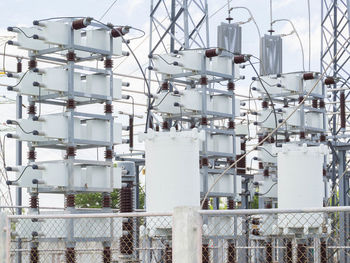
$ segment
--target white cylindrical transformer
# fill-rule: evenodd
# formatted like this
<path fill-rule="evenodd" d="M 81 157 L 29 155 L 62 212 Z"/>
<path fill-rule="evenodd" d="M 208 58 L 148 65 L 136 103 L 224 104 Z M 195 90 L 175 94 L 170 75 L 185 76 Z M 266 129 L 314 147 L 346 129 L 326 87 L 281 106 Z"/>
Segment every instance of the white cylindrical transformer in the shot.
<path fill-rule="evenodd" d="M 200 206 L 200 181 L 199 158 L 199 143 L 201 135 L 197 130 L 177 132 L 173 127 L 169 132 L 156 132 L 150 129 L 147 134 L 141 134 L 140 139 L 145 141 L 146 161 L 146 210 L 152 212 L 159 212 L 170 211 L 179 206 Z"/>
<path fill-rule="evenodd" d="M 309 147 L 305 144 L 299 146 L 286 143 L 278 153 L 277 163 L 278 165 L 278 208 L 283 209 L 319 208 L 323 207 L 323 193 L 324 189 L 323 182 L 323 166 L 324 156 L 327 152 L 327 148 L 323 145 L 316 147 Z M 315 216 L 319 219 L 310 220 L 310 215 L 279 215 L 279 227 L 288 228 L 292 228 L 305 227 L 303 228 L 318 227 L 322 222 L 322 217 L 319 215 Z"/>

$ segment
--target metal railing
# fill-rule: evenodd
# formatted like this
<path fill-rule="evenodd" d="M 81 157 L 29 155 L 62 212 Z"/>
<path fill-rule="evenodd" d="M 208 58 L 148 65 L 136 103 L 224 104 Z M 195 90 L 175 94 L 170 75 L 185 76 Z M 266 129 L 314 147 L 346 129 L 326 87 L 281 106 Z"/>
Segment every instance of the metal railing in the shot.
<path fill-rule="evenodd" d="M 160 262 L 167 263 L 172 262 L 177 244 L 172 237 L 178 234 L 173 232 L 180 229 L 172 227 L 176 218 L 175 213 L 96 213 L 5 216 L 4 233 L 7 262 L 16 262 L 17 257 L 21 257 L 23 262 L 132 262 L 155 263 Z M 264 262 L 293 263 L 311 263 L 346 262 L 350 261 L 350 207 L 328 207 L 319 209 L 268 209 L 246 210 L 195 210 L 199 220 L 198 227 L 201 231 L 202 239 L 196 241 L 201 248 L 201 259 L 203 263 L 260 263 Z M 196 257 L 196 253 L 191 252 L 191 256 Z"/>

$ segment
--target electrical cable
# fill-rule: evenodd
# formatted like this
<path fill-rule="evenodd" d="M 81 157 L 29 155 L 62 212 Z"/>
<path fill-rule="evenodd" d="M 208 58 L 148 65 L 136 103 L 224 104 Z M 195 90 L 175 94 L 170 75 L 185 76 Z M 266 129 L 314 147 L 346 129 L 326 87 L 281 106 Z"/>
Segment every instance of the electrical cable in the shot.
<path fill-rule="evenodd" d="M 261 33 L 258 25 L 251 11 L 247 7 L 239 6 L 237 7 L 233 7 L 229 10 L 238 9 L 242 9 L 246 10 L 249 14 L 253 22 L 254 23 L 258 33 L 259 37 L 259 42 L 261 38 Z"/>
<path fill-rule="evenodd" d="M 258 195 L 261 196 L 268 194 L 272 189 L 276 184 L 277 186 L 277 183 L 275 183 L 267 190 L 269 191 L 265 191 L 267 192 L 260 194 L 259 192 Z"/>
<path fill-rule="evenodd" d="M 18 29 L 25 37 L 30 38 L 34 38 L 35 34 L 31 35 L 33 36 L 28 36 L 21 28 L 17 27 L 10 27 L 13 28 Z"/>
<path fill-rule="evenodd" d="M 7 41 L 4 45 L 4 49 L 3 60 L 3 72 L 6 73 L 5 64 L 6 51 Z"/>
<path fill-rule="evenodd" d="M 167 94 L 165 94 L 163 98 L 161 100 L 157 105 L 152 105 L 152 107 L 158 107 L 165 99 L 169 93 L 172 93 L 169 91 L 168 90 Z"/>
<path fill-rule="evenodd" d="M 290 23 L 297 37 L 301 48 L 302 58 L 302 63 L 303 71 L 305 71 L 305 65 L 304 50 L 302 42 L 300 37 L 292 21 L 288 19 L 279 19 L 272 21 L 272 25 L 273 24 L 277 22 L 282 22 L 282 21 Z"/>
<path fill-rule="evenodd" d="M 14 183 L 12 182 L 18 182 L 21 178 L 28 167 L 31 167 L 31 165 L 29 165 L 25 166 L 25 167 L 22 171 L 18 178 L 15 180 L 10 182 Z"/>
<path fill-rule="evenodd" d="M 271 153 L 266 149 L 262 146 L 257 148 L 259 151 L 261 149 L 268 153 L 271 157 L 276 158 L 277 156 L 278 155 L 274 155 Z"/>
<path fill-rule="evenodd" d="M 308 10 L 308 36 L 309 44 L 308 42 L 309 48 L 308 46 L 309 50 L 309 66 L 308 64 L 309 68 L 308 69 L 310 72 L 311 68 L 311 11 L 310 0 L 307 0 Z"/>
<path fill-rule="evenodd" d="M 325 68 L 323 73 L 321 75 L 317 80 L 313 86 L 304 97 L 303 99 L 293 110 L 281 123 L 264 138 L 243 155 L 230 165 L 219 175 L 211 185 L 205 195 L 201 204 L 201 209 L 203 208 L 205 201 L 208 197 L 208 196 L 215 186 L 219 181 L 229 170 L 237 165 L 237 163 L 247 156 L 249 154 L 254 151 L 259 146 L 260 146 L 266 141 L 281 127 L 293 116 L 305 101 L 310 95 L 325 75 L 330 66 L 332 65 L 335 59 L 345 46 L 350 39 L 349 37 L 345 42 L 338 50 L 336 54 L 332 57 L 330 62 L 329 63 Z"/>
<path fill-rule="evenodd" d="M 23 132 L 23 133 L 27 134 L 31 134 L 35 131 L 34 130 L 30 132 L 24 130 L 22 126 L 21 126 L 19 122 L 15 121 L 11 121 L 14 123 L 18 126 L 19 126 L 19 127 Z"/>
<path fill-rule="evenodd" d="M 105 16 L 111 9 L 115 4 L 118 0 L 115 0 L 107 9 L 104 13 L 100 18 L 99 20 L 102 20 Z"/>
<path fill-rule="evenodd" d="M 14 85 L 12 86 L 8 86 L 11 87 L 13 88 L 18 86 L 22 81 L 26 75 L 29 71 L 29 68 L 21 77 L 18 82 Z"/>
<path fill-rule="evenodd" d="M 271 104 L 272 109 L 274 114 L 275 122 L 275 123 L 276 128 L 278 124 L 276 111 L 274 105 L 273 101 L 269 93 L 265 87 L 255 67 L 251 62 L 252 61 L 248 60 L 257 76 L 257 77 L 259 80 L 269 99 Z M 276 139 L 275 141 L 277 147 L 277 138 L 278 140 L 277 136 L 278 136 L 276 131 Z"/>

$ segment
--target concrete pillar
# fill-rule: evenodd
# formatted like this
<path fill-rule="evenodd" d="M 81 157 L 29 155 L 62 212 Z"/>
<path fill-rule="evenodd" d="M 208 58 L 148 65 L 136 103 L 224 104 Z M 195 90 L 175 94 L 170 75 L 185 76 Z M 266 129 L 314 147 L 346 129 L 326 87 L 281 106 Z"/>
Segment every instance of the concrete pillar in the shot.
<path fill-rule="evenodd" d="M 173 261 L 175 263 L 202 263 L 202 219 L 199 213 L 198 214 L 199 207 L 174 207 L 173 217 L 172 240 L 173 251 L 172 249 Z"/>

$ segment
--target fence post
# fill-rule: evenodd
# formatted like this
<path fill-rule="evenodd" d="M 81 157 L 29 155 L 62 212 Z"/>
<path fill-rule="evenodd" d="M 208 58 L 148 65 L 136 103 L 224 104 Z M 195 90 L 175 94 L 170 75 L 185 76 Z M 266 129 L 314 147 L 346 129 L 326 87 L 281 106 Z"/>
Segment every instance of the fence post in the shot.
<path fill-rule="evenodd" d="M 9 241 L 7 237 L 8 237 L 8 231 L 10 231 L 8 224 L 7 215 L 4 213 L 0 212 L 0 231 L 1 229 L 0 236 L 0 262 L 9 262 L 7 256 L 8 256 L 10 252 L 7 250 L 9 250 L 8 243 Z"/>
<path fill-rule="evenodd" d="M 172 247 L 173 263 L 202 263 L 202 219 L 199 213 L 199 207 L 174 207 L 173 217 L 172 240 Z"/>

